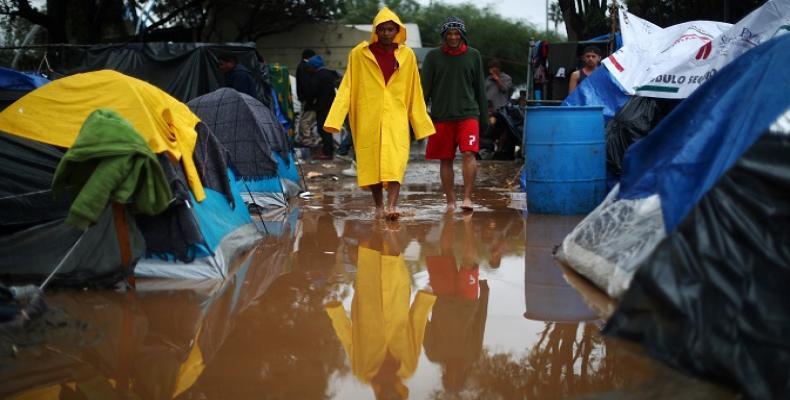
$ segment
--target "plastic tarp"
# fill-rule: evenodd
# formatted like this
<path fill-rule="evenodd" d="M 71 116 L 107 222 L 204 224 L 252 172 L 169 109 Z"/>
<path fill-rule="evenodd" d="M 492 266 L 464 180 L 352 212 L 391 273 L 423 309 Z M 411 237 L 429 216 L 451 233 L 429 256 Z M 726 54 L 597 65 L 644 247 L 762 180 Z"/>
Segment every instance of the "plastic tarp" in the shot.
<path fill-rule="evenodd" d="M 604 34 L 578 43 L 583 44 L 589 42 L 595 42 L 606 41 L 610 40 L 610 34 Z M 623 45 L 622 35 L 621 32 L 615 32 L 615 47 L 614 51 L 620 49 Z"/>
<path fill-rule="evenodd" d="M 638 265 L 668 233 L 672 232 L 677 225 L 726 170 L 730 168 L 780 114 L 790 106 L 790 72 L 786 67 L 790 59 L 790 35 L 784 35 L 755 48 L 726 67 L 672 111 L 649 136 L 630 148 L 626 154 L 622 184 L 613 189 L 601 205 L 588 215 L 563 242 L 557 255 L 562 260 L 615 298 L 619 298 L 628 287 Z"/>
<path fill-rule="evenodd" d="M 655 130 L 652 134 L 632 147 L 626 154 L 620 197 L 624 199 L 638 199 L 657 194 L 661 197 L 663 215 L 667 231 L 671 232 L 703 195 L 740 156 L 790 104 L 790 46 L 790 35 L 783 35 L 747 53 L 721 71 L 711 83 L 700 88 L 694 97 L 682 102 Z"/>
<path fill-rule="evenodd" d="M 690 213 L 641 265 L 618 308 L 605 329 L 607 333 L 638 342 L 647 348 L 648 353 L 670 365 L 735 388 L 753 399 L 790 398 L 790 381 L 786 372 L 790 361 L 790 299 L 787 286 L 790 279 L 790 118 L 790 108 L 737 162 L 696 205 Z"/>
<path fill-rule="evenodd" d="M 609 120 L 621 109 L 628 99 L 624 91 L 616 82 L 606 68 L 599 67 L 589 76 L 563 101 L 562 106 L 604 106 L 603 113 L 605 121 Z"/>
<path fill-rule="evenodd" d="M 254 43 L 235 43 L 221 44 L 199 43 L 169 43 L 156 42 L 103 45 L 99 45 L 84 49 L 68 49 L 73 67 L 71 73 L 110 69 L 144 80 L 158 87 L 181 101 L 185 102 L 224 86 L 225 77 L 217 66 L 217 56 L 224 54 L 232 54 L 250 71 L 260 71 L 262 67 L 257 57 Z M 256 76 L 256 83 L 261 84 L 260 77 Z M 264 90 L 262 85 L 259 90 Z"/>
<path fill-rule="evenodd" d="M 624 42 L 624 47 L 602 61 L 619 83 L 628 93 L 652 97 L 682 99 L 687 97 L 728 64 L 750 50 L 769 40 L 779 33 L 790 30 L 790 0 L 769 0 L 734 25 L 709 21 L 692 21 L 671 26 L 663 29 L 620 9 L 620 19 Z"/>
<path fill-rule="evenodd" d="M 632 96 L 626 103 L 614 116 L 608 123 L 606 127 L 607 171 L 614 176 L 619 177 L 622 173 L 622 165 L 626 150 L 633 144 L 647 136 L 670 111 L 679 103 L 674 100 L 650 98 L 638 96 Z"/>
<path fill-rule="evenodd" d="M 19 91 L 25 92 L 33 90 L 49 82 L 49 80 L 41 75 L 19 71 L 3 67 L 0 67 L 0 90 Z"/>

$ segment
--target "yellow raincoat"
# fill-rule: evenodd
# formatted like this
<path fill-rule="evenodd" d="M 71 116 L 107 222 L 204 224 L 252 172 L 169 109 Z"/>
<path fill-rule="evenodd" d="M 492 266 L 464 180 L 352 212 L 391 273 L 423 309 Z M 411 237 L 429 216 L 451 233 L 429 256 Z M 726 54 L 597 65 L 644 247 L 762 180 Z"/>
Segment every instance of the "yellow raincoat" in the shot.
<path fill-rule="evenodd" d="M 195 126 L 199 120 L 188 107 L 165 92 L 148 83 L 112 70 L 102 70 L 69 76 L 49 83 L 24 96 L 0 113 L 0 130 L 11 134 L 54 145 L 68 148 L 74 143 L 82 125 L 90 113 L 99 108 L 109 108 L 123 116 L 145 140 L 154 153 L 166 152 L 172 160 L 181 160 L 189 185 L 196 200 L 201 201 L 206 197 L 192 157 L 197 137 Z"/>
<path fill-rule="evenodd" d="M 435 295 L 422 291 L 418 292 L 410 308 L 411 278 L 402 255 L 394 256 L 383 255 L 379 252 L 359 246 L 358 251 L 358 268 L 355 284 L 355 293 L 352 301 L 351 320 L 347 317 L 342 304 L 336 303 L 328 305 L 326 309 L 337 335 L 349 357 L 354 374 L 366 383 L 370 383 L 383 363 L 388 352 L 401 363 L 396 375 L 401 379 L 409 378 L 416 370 L 422 345 L 428 315 L 436 299 Z"/>
<path fill-rule="evenodd" d="M 339 132 L 348 114 L 357 160 L 357 179 L 360 187 L 390 181 L 402 182 L 408 160 L 410 143 L 409 124 L 419 140 L 436 132 L 425 105 L 416 58 L 411 48 L 405 46 L 406 28 L 395 13 L 385 7 L 374 18 L 371 42 L 364 41 L 351 50 L 346 71 L 323 128 L 328 132 Z M 371 43 L 379 41 L 374 27 L 386 21 L 393 21 L 401 27 L 394 41 L 398 46 L 394 53 L 398 64 L 397 68 L 386 84 L 375 57 L 368 47 Z"/>

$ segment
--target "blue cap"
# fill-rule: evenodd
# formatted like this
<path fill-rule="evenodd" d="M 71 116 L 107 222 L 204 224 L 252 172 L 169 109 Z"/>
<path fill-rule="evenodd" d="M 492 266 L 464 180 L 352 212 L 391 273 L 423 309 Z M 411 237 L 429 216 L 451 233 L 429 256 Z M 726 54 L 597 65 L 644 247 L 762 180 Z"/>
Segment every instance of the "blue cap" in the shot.
<path fill-rule="evenodd" d="M 319 55 L 314 55 L 307 60 L 306 65 L 316 69 L 320 69 L 320 68 L 324 67 L 324 62 L 321 56 Z"/>

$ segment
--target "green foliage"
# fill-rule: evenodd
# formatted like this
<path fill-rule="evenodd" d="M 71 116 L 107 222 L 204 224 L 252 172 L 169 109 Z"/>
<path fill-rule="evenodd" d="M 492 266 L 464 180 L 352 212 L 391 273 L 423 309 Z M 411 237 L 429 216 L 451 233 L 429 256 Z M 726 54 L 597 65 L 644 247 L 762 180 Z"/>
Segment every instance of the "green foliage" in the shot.
<path fill-rule="evenodd" d="M 533 26 L 523 22 L 511 20 L 496 13 L 489 7 L 481 8 L 471 3 L 457 5 L 436 1 L 427 6 L 420 6 L 413 0 L 390 0 L 383 3 L 389 7 L 404 21 L 419 24 L 420 34 L 424 47 L 438 47 L 441 41 L 440 26 L 448 16 L 456 16 L 465 21 L 471 46 L 477 48 L 483 56 L 484 64 L 496 57 L 502 61 L 504 71 L 513 77 L 515 84 L 526 82 L 527 54 L 530 39 L 556 41 L 563 40 L 554 32 L 540 32 Z M 353 6 L 353 12 L 347 12 L 343 17 L 344 21 L 350 23 L 370 23 L 378 10 L 378 2 L 374 0 L 350 0 L 348 5 Z"/>

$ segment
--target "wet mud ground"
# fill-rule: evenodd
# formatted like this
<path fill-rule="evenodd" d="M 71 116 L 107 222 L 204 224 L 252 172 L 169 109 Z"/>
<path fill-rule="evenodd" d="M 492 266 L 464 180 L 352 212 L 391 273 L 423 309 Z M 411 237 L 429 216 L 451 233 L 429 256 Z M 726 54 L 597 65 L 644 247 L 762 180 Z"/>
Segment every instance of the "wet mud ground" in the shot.
<path fill-rule="evenodd" d="M 634 345 L 598 334 L 616 304 L 582 278 L 554 262 L 551 252 L 582 216 L 527 215 L 524 196 L 511 188 L 520 164 L 508 162 L 482 162 L 474 214 L 446 213 L 439 189 L 438 164 L 416 161 L 411 162 L 399 202 L 403 216 L 396 224 L 374 219 L 369 195 L 340 173 L 348 162 L 306 162 L 304 170 L 312 197 L 296 201 L 290 209 L 264 214 L 257 224 L 270 235 L 234 262 L 233 275 L 225 282 L 138 281 L 137 291 L 56 292 L 47 297 L 51 310 L 32 333 L 5 333 L 0 351 L 0 398 L 279 399 L 544 399 L 567 398 L 604 399 L 717 399 L 738 397 L 726 389 L 679 373 L 647 357 Z"/>

